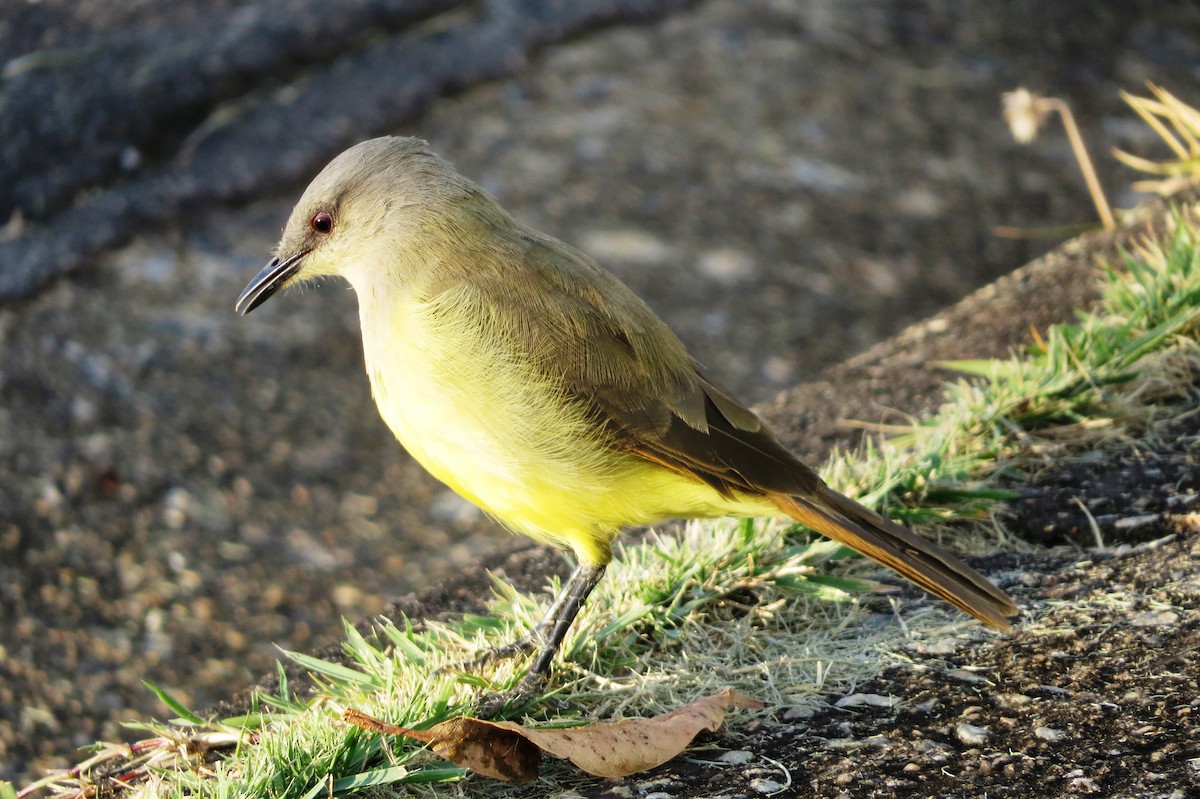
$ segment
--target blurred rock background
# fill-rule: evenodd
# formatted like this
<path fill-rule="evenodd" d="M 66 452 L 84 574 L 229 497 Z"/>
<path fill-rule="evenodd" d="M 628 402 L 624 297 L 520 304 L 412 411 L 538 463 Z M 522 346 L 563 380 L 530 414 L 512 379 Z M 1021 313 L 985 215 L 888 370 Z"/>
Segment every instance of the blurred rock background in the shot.
<path fill-rule="evenodd" d="M 167 0 L 0 0 L 0 333 L 0 778 L 17 779 L 77 760 L 73 747 L 122 736 L 116 722 L 165 714 L 141 680 L 159 683 L 196 708 L 216 702 L 271 668 L 279 647 L 304 650 L 335 640 L 342 622 L 378 613 L 392 596 L 440 581 L 508 537 L 414 466 L 377 418 L 362 372 L 354 297 L 340 285 L 290 292 L 243 320 L 232 315 L 233 298 L 266 259 L 292 203 L 317 168 L 348 144 L 381 133 L 420 135 L 496 195 L 517 217 L 586 249 L 640 292 L 714 372 L 748 401 L 763 401 L 1025 262 L 1096 218 L 1064 138 L 1056 128 L 1025 149 L 1013 144 L 999 117 L 999 94 L 1022 84 L 1063 98 L 1074 107 L 1115 205 L 1137 201 L 1106 152 L 1112 145 L 1150 155 L 1156 141 L 1116 96 L 1153 79 L 1194 104 L 1200 68 L 1200 9 L 1189 3 L 802 2 L 798 0 L 416 2 L 369 0 L 341 9 L 305 0 L 196 4 Z M 997 237 L 996 225 L 1026 230 L 1026 238 Z"/>

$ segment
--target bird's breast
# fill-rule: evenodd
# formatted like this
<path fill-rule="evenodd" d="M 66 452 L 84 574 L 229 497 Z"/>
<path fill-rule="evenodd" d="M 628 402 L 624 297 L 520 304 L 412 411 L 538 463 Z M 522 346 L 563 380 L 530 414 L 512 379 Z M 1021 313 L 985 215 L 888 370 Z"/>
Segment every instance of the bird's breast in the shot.
<path fill-rule="evenodd" d="M 454 314 L 415 301 L 382 316 L 364 310 L 362 315 L 365 358 L 373 393 L 383 419 L 410 454 L 437 478 L 491 514 L 527 532 L 535 524 L 529 519 L 534 510 L 572 503 L 574 497 L 604 484 L 618 455 L 600 443 L 601 431 L 565 394 L 562 384 L 521 353 L 519 346 L 488 328 L 478 314 Z"/>

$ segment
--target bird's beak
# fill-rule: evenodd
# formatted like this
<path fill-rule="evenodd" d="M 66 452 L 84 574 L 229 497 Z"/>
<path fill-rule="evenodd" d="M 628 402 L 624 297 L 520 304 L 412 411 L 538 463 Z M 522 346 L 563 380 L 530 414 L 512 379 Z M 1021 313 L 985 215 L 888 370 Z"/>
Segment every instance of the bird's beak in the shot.
<path fill-rule="evenodd" d="M 272 296 L 291 277 L 299 270 L 300 262 L 308 251 L 302 251 L 282 261 L 277 257 L 271 260 L 248 284 L 236 301 L 235 310 L 242 315 L 248 314 Z"/>

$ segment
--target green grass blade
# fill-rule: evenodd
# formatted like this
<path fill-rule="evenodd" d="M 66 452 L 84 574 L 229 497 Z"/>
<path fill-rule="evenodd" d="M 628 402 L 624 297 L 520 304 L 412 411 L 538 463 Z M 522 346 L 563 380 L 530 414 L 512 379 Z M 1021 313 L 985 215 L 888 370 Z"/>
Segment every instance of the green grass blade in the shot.
<path fill-rule="evenodd" d="M 148 681 L 142 680 L 143 684 L 148 688 L 173 712 L 181 719 L 190 724 L 199 725 L 205 723 L 203 719 L 188 708 L 179 700 L 166 690 Z"/>
<path fill-rule="evenodd" d="M 285 651 L 286 656 L 314 674 L 320 674 L 342 684 L 355 684 L 363 688 L 372 689 L 377 689 L 381 687 L 379 680 L 372 675 L 335 663 L 293 651 Z"/>

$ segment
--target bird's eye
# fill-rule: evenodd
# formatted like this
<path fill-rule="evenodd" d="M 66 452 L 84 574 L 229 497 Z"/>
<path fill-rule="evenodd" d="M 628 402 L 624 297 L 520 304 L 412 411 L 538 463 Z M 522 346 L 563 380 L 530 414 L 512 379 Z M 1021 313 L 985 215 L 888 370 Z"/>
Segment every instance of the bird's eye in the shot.
<path fill-rule="evenodd" d="M 310 224 L 314 231 L 321 234 L 327 234 L 331 232 L 333 228 L 333 218 L 328 212 L 318 212 L 313 217 Z"/>

